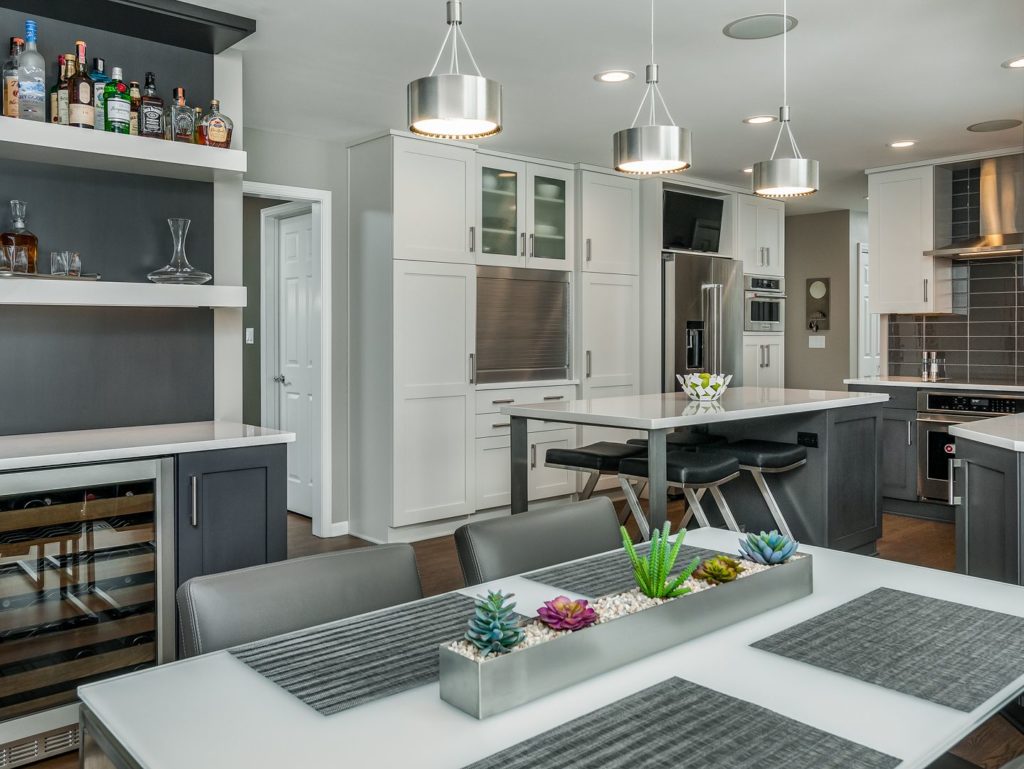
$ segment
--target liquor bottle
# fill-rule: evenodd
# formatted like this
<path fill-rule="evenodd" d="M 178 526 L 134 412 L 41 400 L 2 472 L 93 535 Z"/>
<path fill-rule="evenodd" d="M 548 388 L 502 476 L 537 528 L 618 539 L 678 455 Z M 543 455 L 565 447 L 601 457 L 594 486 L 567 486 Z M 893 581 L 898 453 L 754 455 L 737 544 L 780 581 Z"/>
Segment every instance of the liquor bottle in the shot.
<path fill-rule="evenodd" d="M 57 70 L 58 78 L 51 87 L 49 93 L 49 121 L 52 123 L 59 123 L 59 105 L 58 96 L 65 77 L 65 71 L 64 54 L 58 55 L 57 66 Z"/>
<path fill-rule="evenodd" d="M 10 57 L 3 65 L 3 116 L 18 118 L 19 113 L 18 96 L 18 59 L 24 49 L 24 40 L 19 37 L 11 37 L 10 42 Z"/>
<path fill-rule="evenodd" d="M 155 76 L 153 72 L 147 72 L 145 78 L 145 85 L 141 98 L 139 113 L 139 136 L 164 139 L 164 102 L 156 93 Z"/>
<path fill-rule="evenodd" d="M 36 273 L 36 269 L 38 246 L 38 238 L 26 228 L 25 224 L 27 209 L 27 203 L 19 200 L 10 200 L 10 208 L 13 225 L 9 231 L 0 234 L 0 245 L 7 246 L 25 246 L 28 257 L 28 273 Z"/>
<path fill-rule="evenodd" d="M 200 129 L 203 116 L 203 112 L 202 108 L 197 106 L 193 108 L 193 143 L 201 144 Z"/>
<path fill-rule="evenodd" d="M 105 126 L 104 131 L 121 134 L 130 134 L 131 99 L 128 90 L 128 86 L 122 81 L 123 73 L 121 67 L 113 67 L 111 79 L 105 84 L 102 100 Z"/>
<path fill-rule="evenodd" d="M 200 139 L 199 143 L 222 148 L 230 148 L 233 130 L 233 121 L 221 113 L 219 100 L 213 99 L 211 103 L 210 110 L 202 120 L 199 131 Z"/>
<path fill-rule="evenodd" d="M 185 88 L 177 87 L 172 90 L 172 101 L 165 110 L 164 120 L 165 124 L 165 135 L 167 139 L 172 141 L 190 143 L 194 143 L 194 111 L 187 105 L 185 97 Z"/>
<path fill-rule="evenodd" d="M 75 127 L 93 129 L 95 120 L 94 85 L 87 72 L 86 55 L 86 44 L 82 41 L 76 41 L 77 61 L 76 72 L 69 82 L 69 125 Z"/>
<path fill-rule="evenodd" d="M 37 49 L 37 26 L 35 20 L 26 20 L 25 48 L 18 58 L 18 88 L 19 118 L 45 122 L 47 92 L 45 84 L 45 61 Z"/>
<path fill-rule="evenodd" d="M 98 57 L 94 57 L 93 62 L 93 67 L 89 74 L 90 79 L 93 83 L 94 87 L 94 97 L 93 101 L 95 110 L 94 123 L 95 130 L 106 131 L 103 109 L 104 111 L 104 93 L 105 85 L 112 79 L 106 74 L 105 67 L 105 59 Z"/>
<path fill-rule="evenodd" d="M 130 114 L 129 131 L 130 135 L 138 135 L 139 131 L 139 112 L 141 104 L 141 91 L 139 81 L 129 81 Z"/>
<path fill-rule="evenodd" d="M 64 71 L 62 79 L 58 84 L 57 101 L 58 114 L 57 118 L 57 122 L 62 125 L 69 125 L 69 88 L 71 79 L 77 70 L 77 61 L 75 53 L 69 53 L 64 55 Z"/>

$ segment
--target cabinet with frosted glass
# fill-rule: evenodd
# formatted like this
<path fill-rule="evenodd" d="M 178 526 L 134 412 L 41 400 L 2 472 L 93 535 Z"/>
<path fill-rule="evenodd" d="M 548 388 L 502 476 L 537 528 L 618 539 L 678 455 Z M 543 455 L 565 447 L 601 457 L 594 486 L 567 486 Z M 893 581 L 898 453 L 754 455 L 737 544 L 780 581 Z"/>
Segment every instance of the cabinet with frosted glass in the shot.
<path fill-rule="evenodd" d="M 478 153 L 479 202 L 478 213 L 479 248 L 476 254 L 476 262 L 484 265 L 549 269 L 568 271 L 573 267 L 573 218 L 574 192 L 571 168 L 530 162 L 510 157 Z"/>

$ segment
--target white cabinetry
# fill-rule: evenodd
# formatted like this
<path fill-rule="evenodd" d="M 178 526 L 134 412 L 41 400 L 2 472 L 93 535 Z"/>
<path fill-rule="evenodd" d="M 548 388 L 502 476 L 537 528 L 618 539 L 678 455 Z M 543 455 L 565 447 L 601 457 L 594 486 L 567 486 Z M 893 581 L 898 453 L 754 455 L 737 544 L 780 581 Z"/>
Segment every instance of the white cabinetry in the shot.
<path fill-rule="evenodd" d="M 871 245 L 872 275 L 869 303 L 872 313 L 936 313 L 952 311 L 951 260 L 924 256 L 924 252 L 932 249 L 934 241 L 934 169 L 930 165 L 911 168 L 869 174 L 869 241 Z"/>
<path fill-rule="evenodd" d="M 739 243 L 738 256 L 743 261 L 745 274 L 776 276 L 784 276 L 785 268 L 784 237 L 784 226 L 785 208 L 782 202 L 745 195 L 739 195 L 738 200 Z"/>
<path fill-rule="evenodd" d="M 743 385 L 750 387 L 761 387 L 780 388 L 784 387 L 784 338 L 782 334 L 764 335 L 745 334 L 743 346 Z"/>
<path fill-rule="evenodd" d="M 579 234 L 581 241 L 581 265 L 584 272 L 610 273 L 632 275 L 639 274 L 639 216 L 640 188 L 637 180 L 615 175 L 580 169 L 577 176 L 580 199 Z"/>

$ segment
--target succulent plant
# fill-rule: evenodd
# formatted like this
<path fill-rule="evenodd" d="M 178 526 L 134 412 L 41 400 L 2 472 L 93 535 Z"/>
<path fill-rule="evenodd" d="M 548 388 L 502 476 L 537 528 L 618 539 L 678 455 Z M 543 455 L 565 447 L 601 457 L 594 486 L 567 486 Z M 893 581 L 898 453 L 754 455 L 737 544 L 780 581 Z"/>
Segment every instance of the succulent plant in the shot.
<path fill-rule="evenodd" d="M 623 544 L 632 564 L 636 584 L 642 593 L 652 598 L 673 598 L 689 593 L 690 589 L 683 585 L 700 563 L 700 558 L 694 558 L 672 582 L 667 581 L 677 557 L 685 535 L 685 530 L 680 531 L 674 544 L 669 540 L 670 524 L 666 522 L 662 531 L 655 530 L 652 534 L 649 553 L 645 556 L 639 556 L 625 528 L 620 527 Z"/>
<path fill-rule="evenodd" d="M 762 532 L 758 534 L 748 533 L 745 538 L 738 540 L 741 549 L 740 556 L 760 564 L 771 565 L 785 563 L 797 550 L 799 543 L 787 536 L 774 530 L 769 533 Z"/>
<path fill-rule="evenodd" d="M 546 601 L 543 606 L 538 609 L 538 617 L 543 623 L 556 630 L 562 630 L 575 631 L 586 627 L 597 621 L 597 615 L 593 608 L 589 606 L 588 601 L 584 599 L 573 600 L 565 596 L 559 596 L 550 601 Z"/>
<path fill-rule="evenodd" d="M 734 581 L 745 569 L 739 562 L 726 555 L 718 555 L 703 561 L 693 574 L 694 578 L 713 584 L 719 584 Z"/>
<path fill-rule="evenodd" d="M 468 624 L 468 629 L 464 637 L 487 656 L 492 653 L 499 654 L 508 652 L 522 640 L 524 633 L 514 612 L 515 603 L 510 600 L 515 594 L 504 594 L 499 591 L 490 591 L 486 597 L 478 596 L 475 600 L 475 612 Z"/>

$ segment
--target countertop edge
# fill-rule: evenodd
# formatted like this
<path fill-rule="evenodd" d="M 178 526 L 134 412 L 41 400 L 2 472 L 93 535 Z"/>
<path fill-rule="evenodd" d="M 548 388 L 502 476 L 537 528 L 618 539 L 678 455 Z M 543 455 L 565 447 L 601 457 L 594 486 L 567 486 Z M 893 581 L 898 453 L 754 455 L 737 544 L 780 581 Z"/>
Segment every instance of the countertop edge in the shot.
<path fill-rule="evenodd" d="M 986 392 L 1001 392 L 1024 393 L 1024 385 L 1004 384 L 1006 385 L 941 381 L 929 382 L 912 378 L 900 379 L 884 379 L 868 377 L 845 378 L 842 382 L 846 385 L 889 387 L 901 387 L 917 389 L 923 389 L 970 390 Z"/>
<path fill-rule="evenodd" d="M 964 439 L 1017 453 L 1024 453 L 1024 440 L 1019 440 L 1003 435 L 993 434 L 992 430 L 997 430 L 1001 427 L 1009 425 L 1021 425 L 1018 431 L 1024 435 L 1024 415 L 1010 415 L 950 426 L 949 433 L 955 437 Z M 978 428 L 984 426 L 983 430 Z"/>

